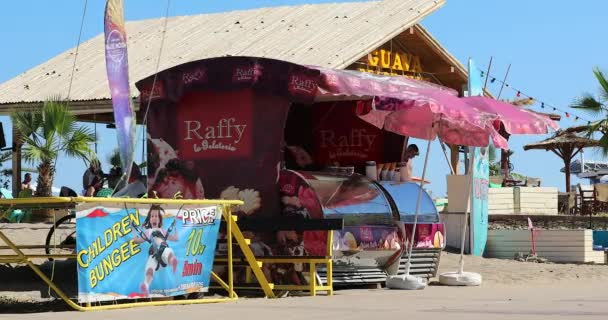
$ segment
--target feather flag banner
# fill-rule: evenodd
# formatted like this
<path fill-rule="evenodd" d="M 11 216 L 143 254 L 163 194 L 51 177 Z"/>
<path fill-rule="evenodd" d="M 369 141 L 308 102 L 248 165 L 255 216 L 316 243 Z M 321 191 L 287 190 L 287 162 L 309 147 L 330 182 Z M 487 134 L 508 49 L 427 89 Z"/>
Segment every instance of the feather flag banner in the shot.
<path fill-rule="evenodd" d="M 131 101 L 128 70 L 127 40 L 124 19 L 124 5 L 123 0 L 107 0 L 106 4 L 104 20 L 105 50 L 106 69 L 112 101 L 119 149 L 122 167 L 125 174 L 123 181 L 127 181 L 130 175 L 134 157 L 135 135 L 135 124 L 134 113 Z"/>

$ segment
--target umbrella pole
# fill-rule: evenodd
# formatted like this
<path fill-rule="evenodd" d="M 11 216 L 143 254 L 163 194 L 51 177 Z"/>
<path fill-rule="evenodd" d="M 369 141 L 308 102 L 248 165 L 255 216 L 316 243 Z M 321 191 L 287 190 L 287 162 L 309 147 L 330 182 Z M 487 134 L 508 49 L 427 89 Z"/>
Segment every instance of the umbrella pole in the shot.
<path fill-rule="evenodd" d="M 447 154 L 447 151 L 444 143 L 439 139 L 438 140 L 439 142 L 443 152 L 446 160 L 450 169 L 452 175 L 455 175 L 455 171 L 453 167 Z"/>
<path fill-rule="evenodd" d="M 464 256 L 465 238 L 468 221 L 468 217 L 469 207 L 472 195 L 473 181 L 474 155 L 473 152 L 469 164 L 469 173 L 470 177 L 467 189 L 468 189 L 463 223 L 461 237 L 461 246 L 459 271 L 453 272 L 446 272 L 439 275 L 439 282 L 444 285 L 457 286 L 477 286 L 482 284 L 482 277 L 480 274 L 472 272 L 464 272 Z"/>
<path fill-rule="evenodd" d="M 416 230 L 420 208 L 424 182 L 426 175 L 430 150 L 431 140 L 428 140 L 426 153 L 420 185 L 418 192 L 414 222 L 409 243 L 409 250 L 406 264 L 405 275 L 401 276 L 394 276 L 388 275 L 386 281 L 386 287 L 392 289 L 417 290 L 424 289 L 427 285 L 427 280 L 423 278 L 410 275 L 411 267 L 411 261 L 414 243 L 415 242 Z M 405 229 L 403 221 L 399 221 L 398 224 L 400 228 L 404 231 L 405 239 L 407 239 L 407 233 Z"/>
<path fill-rule="evenodd" d="M 468 215 L 471 197 L 473 181 L 474 154 L 474 152 L 471 152 L 469 163 L 469 175 L 470 177 L 467 188 L 468 190 L 466 194 L 467 196 L 466 204 L 465 209 L 463 226 L 461 236 L 461 247 L 459 267 L 459 274 L 462 274 L 464 271 L 464 253 L 466 233 L 468 221 Z"/>
<path fill-rule="evenodd" d="M 416 229 L 418 221 L 418 217 L 420 209 L 422 195 L 423 185 L 425 180 L 430 150 L 431 140 L 428 140 L 427 144 L 427 148 L 425 158 L 422 175 L 420 183 L 420 188 L 418 192 L 418 195 L 416 204 L 416 208 L 413 227 L 410 240 L 409 247 L 408 257 L 406 265 L 406 270 L 405 272 L 406 276 L 410 274 L 411 260 L 412 253 L 413 249 L 413 245 L 415 241 Z"/>

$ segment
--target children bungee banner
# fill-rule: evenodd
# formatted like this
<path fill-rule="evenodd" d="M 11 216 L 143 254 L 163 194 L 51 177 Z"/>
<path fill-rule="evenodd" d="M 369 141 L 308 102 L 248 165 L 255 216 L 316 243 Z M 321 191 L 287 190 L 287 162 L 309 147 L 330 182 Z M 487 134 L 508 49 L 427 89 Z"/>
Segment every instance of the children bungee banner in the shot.
<path fill-rule="evenodd" d="M 90 203 L 79 206 L 76 221 L 76 247 L 79 291 L 78 298 L 80 303 L 126 299 L 175 296 L 195 292 L 204 292 L 208 289 L 222 212 L 219 206 L 181 205 L 138 205 L 130 204 L 126 207 L 119 204 L 108 206 Z"/>

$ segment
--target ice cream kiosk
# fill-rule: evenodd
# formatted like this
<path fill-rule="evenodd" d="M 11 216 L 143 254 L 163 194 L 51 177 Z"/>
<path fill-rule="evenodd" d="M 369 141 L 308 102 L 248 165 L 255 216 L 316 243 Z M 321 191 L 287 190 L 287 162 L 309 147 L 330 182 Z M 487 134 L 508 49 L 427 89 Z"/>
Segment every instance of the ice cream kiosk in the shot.
<path fill-rule="evenodd" d="M 327 80 L 319 70 L 277 60 L 245 57 L 222 57 L 191 62 L 162 71 L 137 83 L 142 107 L 148 107 L 148 192 L 167 199 L 179 191 L 185 198 L 240 199 L 246 203 L 235 210 L 237 215 L 249 218 L 293 217 L 311 219 L 339 217 L 344 219 L 344 229 L 334 232 L 334 285 L 346 284 L 381 283 L 386 279 L 387 268 L 395 272 L 404 261 L 405 245 L 408 241 L 420 187 L 416 184 L 397 181 L 395 174 L 377 179 L 365 177 L 365 163 L 371 161 L 395 165 L 400 161 L 406 138 L 379 129 L 358 118 L 356 114 L 357 108 L 369 107 L 370 99 L 350 96 L 329 95 L 321 86 Z M 432 200 L 423 189 L 422 201 L 414 248 L 412 273 L 427 277 L 435 275 L 441 250 L 445 245 L 445 233 Z M 304 255 L 316 255 L 326 248 L 327 234 L 311 231 L 293 236 L 289 250 L 285 250 L 276 235 L 262 234 L 254 236 L 254 240 L 263 250 L 258 254 L 271 254 L 275 251 Z M 396 224 L 400 221 L 405 224 L 405 235 Z"/>

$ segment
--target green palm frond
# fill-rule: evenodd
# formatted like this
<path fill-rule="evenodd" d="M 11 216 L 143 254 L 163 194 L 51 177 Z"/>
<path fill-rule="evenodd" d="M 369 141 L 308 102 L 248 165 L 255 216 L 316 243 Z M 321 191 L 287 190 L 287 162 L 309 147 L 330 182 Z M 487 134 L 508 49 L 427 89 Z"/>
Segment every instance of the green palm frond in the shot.
<path fill-rule="evenodd" d="M 37 140 L 37 132 L 43 122 L 42 112 L 37 111 L 35 112 L 16 112 L 11 114 L 11 118 L 13 126 L 20 134 L 20 143 L 24 143 L 23 139 L 27 137 L 32 137 L 32 139 Z"/>
<path fill-rule="evenodd" d="M 75 116 L 70 112 L 68 110 L 66 104 L 58 101 L 46 101 L 43 107 L 43 113 L 45 118 L 44 127 L 45 137 L 49 135 L 57 134 L 63 139 L 69 139 L 69 137 L 78 127 Z"/>
<path fill-rule="evenodd" d="M 71 136 L 68 136 L 64 148 L 64 150 L 67 156 L 72 157 L 79 158 L 85 160 L 89 159 L 91 149 L 90 151 L 89 145 L 95 141 L 95 136 L 93 132 L 89 129 L 85 127 L 80 127 L 75 130 L 71 132 Z"/>
<path fill-rule="evenodd" d="M 0 152 L 0 163 L 3 163 L 12 159 L 12 151 L 3 151 L 5 152 Z"/>
<path fill-rule="evenodd" d="M 587 129 L 584 133 L 585 137 L 592 139 L 598 134 L 600 135 L 601 151 L 604 157 L 608 156 L 608 106 L 605 101 L 608 101 L 608 81 L 602 72 L 597 67 L 593 69 L 593 73 L 597 80 L 600 86 L 599 99 L 590 93 L 585 93 L 580 97 L 575 100 L 571 107 L 583 110 L 595 117 L 601 117 L 601 119 L 588 124 Z"/>
<path fill-rule="evenodd" d="M 588 93 L 584 93 L 581 97 L 577 98 L 571 106 L 573 108 L 580 109 L 594 116 L 600 115 L 602 113 L 606 111 L 605 106 L 599 101 L 594 98 L 592 94 Z"/>
<path fill-rule="evenodd" d="M 600 95 L 604 100 L 608 101 L 608 81 L 602 72 L 596 66 L 593 71 L 595 76 L 599 83 L 601 87 Z"/>
<path fill-rule="evenodd" d="M 119 167 L 121 166 L 120 152 L 118 148 L 115 148 L 111 153 L 108 158 L 109 162 L 112 166 Z"/>
<path fill-rule="evenodd" d="M 31 164 L 39 162 L 41 158 L 43 158 L 42 154 L 44 153 L 38 148 L 26 147 L 21 148 L 22 154 L 22 159 L 27 163 Z"/>
<path fill-rule="evenodd" d="M 32 164 L 57 158 L 59 151 L 51 149 L 34 145 L 26 145 L 22 149 L 22 155 L 24 162 Z"/>
<path fill-rule="evenodd" d="M 603 134 L 600 138 L 599 140 L 600 144 L 600 148 L 603 157 L 607 157 L 608 155 L 608 134 Z"/>

